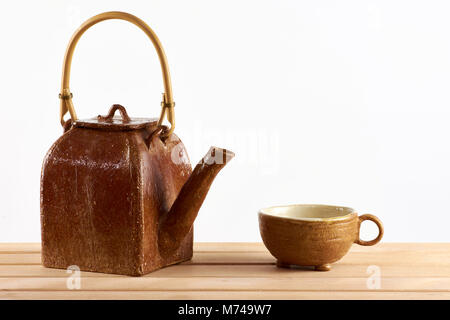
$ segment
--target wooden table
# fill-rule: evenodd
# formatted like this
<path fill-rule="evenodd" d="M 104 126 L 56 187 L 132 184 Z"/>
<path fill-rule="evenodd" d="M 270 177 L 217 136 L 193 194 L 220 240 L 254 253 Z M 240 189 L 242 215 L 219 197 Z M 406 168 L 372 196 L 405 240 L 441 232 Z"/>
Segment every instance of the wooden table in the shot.
<path fill-rule="evenodd" d="M 81 272 L 81 289 L 67 289 L 67 280 L 70 275 L 66 270 L 48 269 L 40 266 L 40 243 L 0 243 L 0 299 L 7 299 L 450 299 L 450 243 L 381 243 L 372 247 L 353 246 L 350 252 L 340 261 L 334 264 L 330 272 L 322 272 L 300 269 L 280 269 L 275 267 L 275 260 L 260 243 L 196 243 L 194 257 L 192 261 L 162 269 L 141 278 L 85 272 Z"/>

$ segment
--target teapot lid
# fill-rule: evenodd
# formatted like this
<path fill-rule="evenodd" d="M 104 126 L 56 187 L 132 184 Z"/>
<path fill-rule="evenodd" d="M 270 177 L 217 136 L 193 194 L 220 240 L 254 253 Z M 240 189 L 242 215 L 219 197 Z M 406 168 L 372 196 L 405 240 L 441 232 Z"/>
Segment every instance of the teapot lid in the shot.
<path fill-rule="evenodd" d="M 127 113 L 124 107 L 118 104 L 114 104 L 109 110 L 108 115 L 104 116 L 99 115 L 95 118 L 79 120 L 76 120 L 73 124 L 74 127 L 79 127 L 97 129 L 115 131 L 125 131 L 139 129 L 147 127 L 152 124 L 156 124 L 158 120 L 157 118 L 130 118 Z M 114 115 L 118 109 L 120 113 L 120 117 Z"/>

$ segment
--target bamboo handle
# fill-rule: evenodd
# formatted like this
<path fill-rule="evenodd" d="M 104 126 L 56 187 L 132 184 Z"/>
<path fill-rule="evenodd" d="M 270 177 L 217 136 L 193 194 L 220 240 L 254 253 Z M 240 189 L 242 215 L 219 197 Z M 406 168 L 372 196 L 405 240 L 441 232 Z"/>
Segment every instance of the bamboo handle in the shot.
<path fill-rule="evenodd" d="M 90 18 L 85 22 L 76 30 L 71 39 L 66 50 L 63 66 L 62 81 L 60 97 L 60 120 L 63 127 L 65 123 L 64 116 L 69 110 L 72 121 L 78 120 L 72 101 L 72 94 L 69 87 L 71 64 L 74 51 L 78 41 L 85 31 L 94 25 L 102 21 L 112 19 L 121 19 L 133 23 L 146 33 L 152 42 L 157 52 L 160 61 L 162 72 L 165 92 L 163 94 L 163 100 L 161 103 L 162 109 L 158 125 L 161 126 L 165 114 L 167 114 L 167 119 L 172 126 L 165 133 L 166 137 L 172 133 L 175 127 L 174 108 L 175 104 L 173 100 L 170 74 L 167 59 L 160 41 L 154 32 L 145 22 L 133 15 L 123 12 L 113 11 L 99 14 Z"/>

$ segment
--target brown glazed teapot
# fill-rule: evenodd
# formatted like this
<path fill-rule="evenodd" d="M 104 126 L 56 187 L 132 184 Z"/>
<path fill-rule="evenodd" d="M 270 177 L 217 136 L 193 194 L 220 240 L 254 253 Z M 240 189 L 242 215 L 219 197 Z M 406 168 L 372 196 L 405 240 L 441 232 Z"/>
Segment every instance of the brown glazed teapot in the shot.
<path fill-rule="evenodd" d="M 162 267 L 191 259 L 193 252 L 193 223 L 215 176 L 235 154 L 224 149 L 212 148 L 192 171 L 188 156 L 183 143 L 174 133 L 174 106 L 169 71 L 165 54 L 158 38 L 147 24 L 135 16 L 121 12 L 106 12 L 93 17 L 84 23 L 75 33 L 71 39 L 65 55 L 62 80 L 60 118 L 65 133 L 51 146 L 44 160 L 41 179 L 42 264 L 51 268 L 66 268 L 72 265 L 78 266 L 81 270 L 129 275 L 142 275 Z M 165 90 L 160 119 L 130 118 L 122 105 L 113 105 L 106 116 L 85 120 L 78 120 L 73 106 L 69 83 L 71 61 L 77 41 L 87 29 L 97 23 L 109 19 L 122 19 L 135 24 L 145 32 L 155 47 L 161 64 Z M 165 114 L 171 127 L 162 126 Z M 64 117 L 68 110 L 71 118 L 65 122 Z"/>

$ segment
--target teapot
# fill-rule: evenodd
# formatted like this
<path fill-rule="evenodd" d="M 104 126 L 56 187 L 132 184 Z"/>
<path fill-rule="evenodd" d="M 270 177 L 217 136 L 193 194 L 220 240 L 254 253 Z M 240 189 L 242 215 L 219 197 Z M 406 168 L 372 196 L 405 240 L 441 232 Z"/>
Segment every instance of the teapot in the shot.
<path fill-rule="evenodd" d="M 193 254 L 193 223 L 211 185 L 217 174 L 234 155 L 231 151 L 213 146 L 193 170 L 183 143 L 173 132 L 175 127 L 174 106 L 168 64 L 162 45 L 154 32 L 145 22 L 133 15 L 122 12 L 107 12 L 95 16 L 86 21 L 73 35 L 66 50 L 63 66 L 62 85 L 60 95 L 60 120 L 65 132 L 51 147 L 44 159 L 41 176 L 40 206 L 41 210 L 42 265 L 51 268 L 65 268 L 74 265 L 85 271 L 109 273 L 137 276 L 143 275 L 163 267 L 191 259 Z M 131 118 L 122 105 L 114 104 L 106 115 L 84 120 L 78 120 L 72 100 L 73 96 L 69 88 L 70 68 L 75 47 L 82 34 L 93 25 L 108 19 L 120 19 L 133 23 L 145 32 L 155 47 L 160 61 L 164 83 L 164 90 L 160 118 Z M 165 116 L 171 127 L 162 124 Z M 63 119 L 67 111 L 71 115 L 68 120 Z"/>

